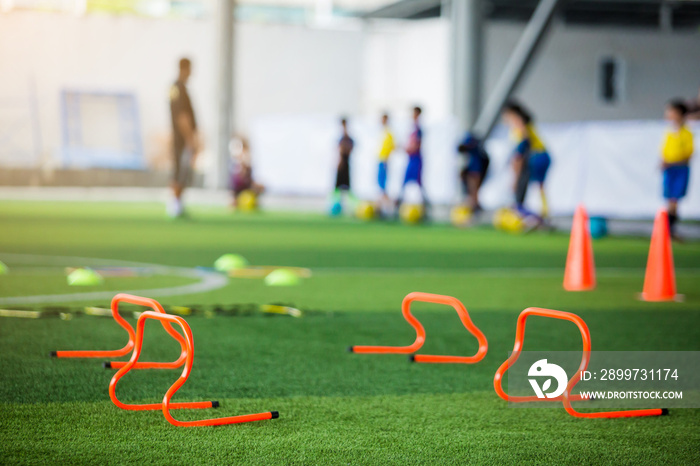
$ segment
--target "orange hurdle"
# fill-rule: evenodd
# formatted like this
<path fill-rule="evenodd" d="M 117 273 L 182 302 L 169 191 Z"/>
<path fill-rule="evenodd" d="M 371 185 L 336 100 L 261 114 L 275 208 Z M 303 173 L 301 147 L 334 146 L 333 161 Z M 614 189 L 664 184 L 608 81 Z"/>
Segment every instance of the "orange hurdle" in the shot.
<path fill-rule="evenodd" d="M 478 362 L 484 358 L 488 349 L 488 344 L 485 336 L 473 323 L 464 305 L 457 299 L 453 297 L 419 292 L 414 292 L 407 295 L 402 302 L 402 312 L 405 319 L 416 331 L 416 339 L 411 345 L 405 346 L 352 346 L 347 349 L 351 352 L 366 354 L 412 354 L 419 350 L 424 344 L 426 337 L 425 329 L 422 325 L 411 313 L 410 309 L 411 303 L 415 301 L 447 305 L 453 307 L 457 312 L 465 328 L 476 337 L 479 343 L 479 348 L 476 354 L 468 357 L 440 355 L 410 355 L 410 360 L 419 363 L 455 363 L 470 364 Z"/>
<path fill-rule="evenodd" d="M 278 418 L 279 414 L 275 411 L 262 413 L 192 421 L 180 421 L 173 418 L 170 412 L 171 409 L 211 408 L 220 406 L 217 401 L 171 403 L 171 398 L 187 380 L 192 370 L 194 351 L 193 337 L 190 327 L 183 318 L 159 312 L 146 311 L 138 318 L 133 352 L 129 361 L 114 374 L 109 386 L 109 395 L 114 404 L 125 410 L 151 410 L 162 409 L 165 418 L 173 425 L 183 427 L 206 426 L 214 426 Z M 116 387 L 119 380 L 128 372 L 137 366 L 142 347 L 145 322 L 148 318 L 160 321 L 166 329 L 172 324 L 176 324 L 181 328 L 184 335 L 184 342 L 185 366 L 180 376 L 164 395 L 162 403 L 148 404 L 129 404 L 121 402 L 116 396 Z"/>
<path fill-rule="evenodd" d="M 60 358 L 108 358 L 124 356 L 134 349 L 135 339 L 135 333 L 133 328 L 119 313 L 119 303 L 123 302 L 148 307 L 162 314 L 166 314 L 163 308 L 157 301 L 153 299 L 120 293 L 113 298 L 111 304 L 112 315 L 117 323 L 126 330 L 129 337 L 127 344 L 123 348 L 116 350 L 88 350 L 66 351 L 52 351 L 49 356 Z M 180 367 L 185 361 L 186 355 L 185 347 L 186 343 L 184 337 L 173 328 L 169 322 L 161 321 L 162 325 L 169 334 L 181 344 L 181 354 L 174 362 L 140 362 L 133 368 L 140 369 L 172 369 Z M 104 367 L 118 369 L 125 365 L 126 361 L 104 362 Z"/>
<path fill-rule="evenodd" d="M 590 333 L 586 323 L 579 316 L 572 313 L 539 308 L 529 308 L 520 313 L 516 326 L 516 334 L 514 347 L 510 357 L 499 368 L 494 377 L 494 388 L 499 397 L 509 402 L 562 401 L 566 411 L 572 416 L 584 418 L 607 418 L 653 416 L 668 414 L 668 409 L 650 409 L 588 413 L 582 413 L 575 410 L 571 405 L 571 401 L 582 401 L 587 400 L 579 395 L 571 395 L 570 391 L 580 380 L 581 372 L 586 370 L 590 361 L 591 345 Z M 502 389 L 502 379 L 504 374 L 518 359 L 522 350 L 524 340 L 526 321 L 529 316 L 540 316 L 571 321 L 579 328 L 583 343 L 583 353 L 581 363 L 575 375 L 569 381 L 566 389 L 562 396 L 546 399 L 542 399 L 535 396 L 510 396 Z"/>
<path fill-rule="evenodd" d="M 579 370 L 586 370 L 589 360 L 591 347 L 590 334 L 587 326 L 583 320 L 578 316 L 571 313 L 553 310 L 538 308 L 528 308 L 521 312 L 517 321 L 515 343 L 511 356 L 499 368 L 494 377 L 494 387 L 497 394 L 506 401 L 517 402 L 552 401 L 561 401 L 564 395 L 557 397 L 543 400 L 534 396 L 510 396 L 506 394 L 502 387 L 502 378 L 507 369 L 515 363 L 519 357 L 523 346 L 526 321 L 529 316 L 538 316 L 566 320 L 570 321 L 577 325 L 581 333 L 583 341 L 583 354 L 581 365 Z M 577 401 L 582 400 L 579 395 Z"/>

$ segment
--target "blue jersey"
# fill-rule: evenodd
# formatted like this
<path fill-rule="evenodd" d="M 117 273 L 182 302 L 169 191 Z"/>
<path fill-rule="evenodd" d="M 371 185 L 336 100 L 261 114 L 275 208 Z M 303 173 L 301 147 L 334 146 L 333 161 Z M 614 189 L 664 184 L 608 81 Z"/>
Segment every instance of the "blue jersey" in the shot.
<path fill-rule="evenodd" d="M 406 149 L 407 153 L 410 157 L 421 157 L 422 131 L 422 130 L 418 124 L 416 124 L 414 130 L 410 135 L 408 145 Z"/>

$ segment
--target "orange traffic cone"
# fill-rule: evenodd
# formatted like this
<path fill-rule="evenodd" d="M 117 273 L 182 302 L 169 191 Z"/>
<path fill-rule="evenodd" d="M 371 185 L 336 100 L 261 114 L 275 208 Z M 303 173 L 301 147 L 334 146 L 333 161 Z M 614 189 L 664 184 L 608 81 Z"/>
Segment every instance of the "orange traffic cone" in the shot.
<path fill-rule="evenodd" d="M 662 209 L 658 213 L 655 219 L 650 246 L 643 291 L 640 298 L 645 301 L 672 301 L 677 299 L 676 292 L 676 283 L 668 217 L 666 210 Z"/>
<path fill-rule="evenodd" d="M 596 284 L 594 258 L 592 244 L 592 240 L 589 228 L 589 220 L 584 205 L 579 205 L 576 210 L 574 216 L 566 265 L 563 285 L 565 290 L 570 291 L 585 291 L 594 289 Z"/>

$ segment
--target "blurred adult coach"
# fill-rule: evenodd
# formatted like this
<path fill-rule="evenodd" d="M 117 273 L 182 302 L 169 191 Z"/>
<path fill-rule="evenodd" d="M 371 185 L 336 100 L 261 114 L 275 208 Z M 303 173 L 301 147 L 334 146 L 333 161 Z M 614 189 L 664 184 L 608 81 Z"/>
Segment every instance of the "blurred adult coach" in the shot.
<path fill-rule="evenodd" d="M 181 217 L 184 213 L 182 199 L 183 193 L 191 178 L 192 168 L 195 158 L 199 150 L 199 144 L 196 120 L 186 85 L 191 74 L 191 62 L 187 57 L 179 60 L 179 73 L 176 82 L 171 86 L 169 95 L 173 132 L 173 175 L 171 187 L 173 196 L 167 207 L 167 212 L 170 217 Z"/>

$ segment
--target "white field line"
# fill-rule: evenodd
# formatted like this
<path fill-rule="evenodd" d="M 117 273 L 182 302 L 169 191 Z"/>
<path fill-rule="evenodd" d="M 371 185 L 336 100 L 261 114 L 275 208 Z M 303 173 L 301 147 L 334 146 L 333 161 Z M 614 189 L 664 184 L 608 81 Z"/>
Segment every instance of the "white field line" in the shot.
<path fill-rule="evenodd" d="M 173 296 L 206 292 L 220 288 L 228 284 L 228 278 L 221 274 L 211 271 L 180 267 L 176 267 L 108 259 L 86 258 L 67 256 L 48 256 L 21 254 L 0 253 L 0 260 L 12 264 L 59 264 L 63 266 L 115 266 L 149 268 L 156 274 L 184 277 L 199 280 L 191 284 L 170 287 L 121 291 L 126 293 L 156 297 Z M 0 297 L 0 305 L 30 304 L 110 299 L 115 295 L 116 291 L 99 291 L 62 294 L 6 297 Z"/>

